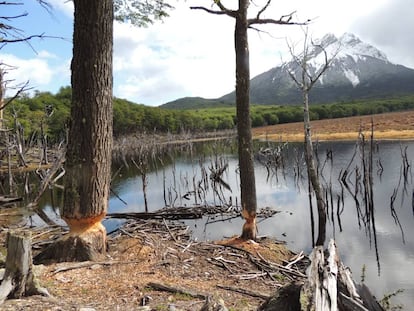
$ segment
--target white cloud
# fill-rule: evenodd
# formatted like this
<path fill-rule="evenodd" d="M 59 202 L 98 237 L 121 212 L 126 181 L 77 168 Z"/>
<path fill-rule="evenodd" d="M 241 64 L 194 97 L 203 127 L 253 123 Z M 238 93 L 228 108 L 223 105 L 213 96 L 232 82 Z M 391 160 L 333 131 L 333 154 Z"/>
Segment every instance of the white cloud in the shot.
<path fill-rule="evenodd" d="M 67 16 L 69 17 L 73 17 L 74 8 L 73 3 L 73 1 L 67 0 L 48 0 L 48 3 L 54 8 L 52 9 L 56 9 L 62 12 Z"/>
<path fill-rule="evenodd" d="M 150 105 L 157 105 L 186 96 L 219 97 L 233 90 L 235 83 L 234 19 L 227 16 L 212 15 L 200 10 L 190 10 L 189 5 L 206 5 L 205 0 L 192 0 L 177 3 L 170 17 L 147 28 L 138 28 L 124 24 L 114 23 L 114 92 L 115 96 Z M 389 0 L 350 0 L 346 2 L 337 2 L 333 5 L 331 1 L 325 0 L 306 1 L 301 0 L 273 1 L 271 7 L 264 13 L 264 17 L 277 19 L 296 10 L 296 21 L 313 20 L 309 26 L 309 32 L 313 38 L 319 38 L 329 32 L 339 36 L 346 32 L 353 32 L 362 39 L 384 51 L 392 62 L 414 66 L 414 60 L 410 49 L 414 43 L 411 10 L 406 10 L 409 0 L 397 0 L 393 2 Z M 286 43 L 286 38 L 295 43 L 304 37 L 300 26 L 260 25 L 261 32 L 249 30 L 250 60 L 250 72 L 253 77 L 276 66 L 290 58 Z M 60 52 L 42 47 L 40 52 L 34 60 L 27 60 L 27 64 L 33 63 L 46 73 L 37 75 L 31 71 L 26 73 L 40 87 L 49 88 L 46 81 L 50 81 L 56 84 L 56 78 L 63 76 L 67 84 L 69 80 L 68 61 L 59 63 Z M 71 19 L 73 15 L 73 2 L 64 0 L 50 0 L 51 5 Z M 250 11 L 255 11 L 265 0 L 251 2 Z M 61 73 L 53 78 L 47 70 Z M 235 5 L 233 0 L 225 0 L 225 5 Z M 64 50 L 68 53 L 69 46 Z M 57 58 L 52 58 L 55 53 Z"/>
<path fill-rule="evenodd" d="M 56 55 L 45 50 L 42 50 L 37 53 L 39 58 L 50 59 L 57 59 L 57 55 Z"/>
<path fill-rule="evenodd" d="M 175 10 L 170 18 L 164 23 L 160 23 L 144 29 L 116 23 L 114 31 L 114 72 L 117 77 L 123 76 L 126 80 L 115 79 L 115 95 L 119 97 L 126 97 L 126 93 L 135 95 L 131 100 L 148 104 L 162 104 L 168 101 L 184 96 L 194 96 L 217 97 L 232 90 L 233 85 L 234 75 L 233 29 L 222 24 L 229 23 L 222 17 L 212 16 L 189 10 L 181 5 L 181 10 Z M 215 26 L 223 25 L 222 32 L 218 36 Z M 204 27 L 213 21 L 217 23 L 214 27 Z M 133 81 L 132 85 L 127 81 Z"/>
<path fill-rule="evenodd" d="M 54 89 L 49 91 L 56 91 L 59 87 L 69 84 L 67 83 L 69 76 L 69 66 L 68 62 L 63 62 L 58 65 L 53 66 L 47 61 L 51 58 L 54 59 L 52 54 L 46 53 L 39 53 L 39 57 L 28 59 L 22 59 L 10 54 L 0 54 L 0 62 L 9 66 L 13 66 L 8 70 L 6 66 L 5 68 L 7 72 L 6 76 L 6 80 L 10 81 L 8 86 L 10 87 L 24 83 L 29 82 L 29 86 L 39 90 L 49 90 L 53 84 Z M 42 56 L 47 56 L 47 58 L 41 57 Z"/>
<path fill-rule="evenodd" d="M 353 23 L 352 28 L 361 34 L 361 38 L 383 50 L 391 61 L 396 63 L 403 64 L 414 69 L 414 56 L 412 52 L 412 47 L 414 44 L 414 23 L 412 22 L 414 18 L 414 12 L 411 8 L 412 4 L 410 0 L 397 0 L 393 1 L 389 1 L 384 5 L 374 9 L 362 19 L 357 20 Z"/>
<path fill-rule="evenodd" d="M 37 58 L 25 60 L 25 59 L 18 58 L 13 55 L 9 54 L 0 55 L 2 62 L 8 65 L 11 65 L 16 69 L 8 71 L 8 78 L 14 80 L 17 84 L 26 81 L 31 81 L 31 83 L 41 85 L 46 85 L 51 82 L 52 77 L 53 73 L 45 60 Z"/>

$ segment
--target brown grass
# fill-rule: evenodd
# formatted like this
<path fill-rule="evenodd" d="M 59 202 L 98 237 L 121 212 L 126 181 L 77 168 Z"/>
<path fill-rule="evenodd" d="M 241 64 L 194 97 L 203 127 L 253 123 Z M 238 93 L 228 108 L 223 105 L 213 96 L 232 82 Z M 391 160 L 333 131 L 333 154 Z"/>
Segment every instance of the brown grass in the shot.
<path fill-rule="evenodd" d="M 370 135 L 371 127 L 371 123 L 373 123 L 374 129 L 374 139 L 389 140 L 398 139 L 409 140 L 414 139 L 414 110 L 412 111 L 397 112 L 365 116 L 361 116 L 324 120 L 311 121 L 313 139 L 321 141 L 328 140 L 354 140 L 358 138 L 360 128 L 366 135 Z M 257 128 L 253 128 L 253 136 L 257 139 L 266 139 L 279 141 L 304 141 L 304 135 L 303 122 L 295 122 L 297 123 L 282 124 Z"/>

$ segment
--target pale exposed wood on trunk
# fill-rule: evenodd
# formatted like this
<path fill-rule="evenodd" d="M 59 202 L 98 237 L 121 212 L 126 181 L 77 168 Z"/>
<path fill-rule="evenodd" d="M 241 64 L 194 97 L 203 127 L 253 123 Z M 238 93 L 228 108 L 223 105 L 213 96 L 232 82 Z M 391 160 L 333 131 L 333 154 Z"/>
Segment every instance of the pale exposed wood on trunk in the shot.
<path fill-rule="evenodd" d="M 4 277 L 0 286 L 0 305 L 8 298 L 22 298 L 23 296 L 38 295 L 50 296 L 47 290 L 39 286 L 37 279 L 33 273 L 33 269 L 31 247 L 31 236 L 30 232 L 18 231 L 14 232 L 8 232 L 7 237 L 7 253 Z"/>

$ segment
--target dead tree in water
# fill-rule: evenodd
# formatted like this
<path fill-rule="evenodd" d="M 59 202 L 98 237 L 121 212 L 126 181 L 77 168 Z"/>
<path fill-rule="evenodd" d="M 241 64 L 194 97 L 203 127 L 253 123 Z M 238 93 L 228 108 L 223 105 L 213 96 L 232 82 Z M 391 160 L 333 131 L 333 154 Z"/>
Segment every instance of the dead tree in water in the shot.
<path fill-rule="evenodd" d="M 310 47 L 308 43 L 308 34 L 306 29 L 305 34 L 303 50 L 301 56 L 296 56 L 292 46 L 289 46 L 293 60 L 287 68 L 290 76 L 302 93 L 304 109 L 304 129 L 305 159 L 307 166 L 308 178 L 311 184 L 316 197 L 319 221 L 318 224 L 318 235 L 316 243 L 317 246 L 324 244 L 326 232 L 326 211 L 322 188 L 320 184 L 314 157 L 314 152 L 312 143 L 310 118 L 309 109 L 309 93 L 312 88 L 325 71 L 327 70 L 333 58 L 328 59 L 328 55 L 323 46 L 312 43 L 315 52 L 318 49 L 324 56 L 324 64 L 319 68 L 315 68 L 315 72 L 313 75 L 308 65 L 308 62 L 311 57 Z"/>

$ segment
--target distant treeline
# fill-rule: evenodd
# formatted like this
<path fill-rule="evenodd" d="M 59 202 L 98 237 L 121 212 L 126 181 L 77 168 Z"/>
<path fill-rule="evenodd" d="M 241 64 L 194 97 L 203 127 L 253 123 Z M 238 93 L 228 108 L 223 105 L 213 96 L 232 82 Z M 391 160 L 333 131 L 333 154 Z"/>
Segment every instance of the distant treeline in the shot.
<path fill-rule="evenodd" d="M 190 131 L 197 132 L 233 129 L 237 123 L 235 107 L 220 107 L 197 109 L 173 110 L 136 104 L 123 99 L 114 98 L 114 135 L 118 136 L 131 134 L 139 132 L 164 132 L 177 133 L 183 131 Z M 48 92 L 37 92 L 32 96 L 23 96 L 15 100 L 5 109 L 4 118 L 8 127 L 23 130 L 25 138 L 29 139 L 42 132 L 48 136 L 49 142 L 59 142 L 65 137 L 70 115 L 71 93 L 71 87 L 62 87 L 56 95 Z M 311 119 L 314 120 L 373 114 L 414 109 L 414 95 L 395 98 L 358 100 L 350 102 L 316 105 L 311 106 Z M 303 121 L 303 108 L 299 106 L 286 106 L 252 105 L 251 109 L 252 127 Z"/>

